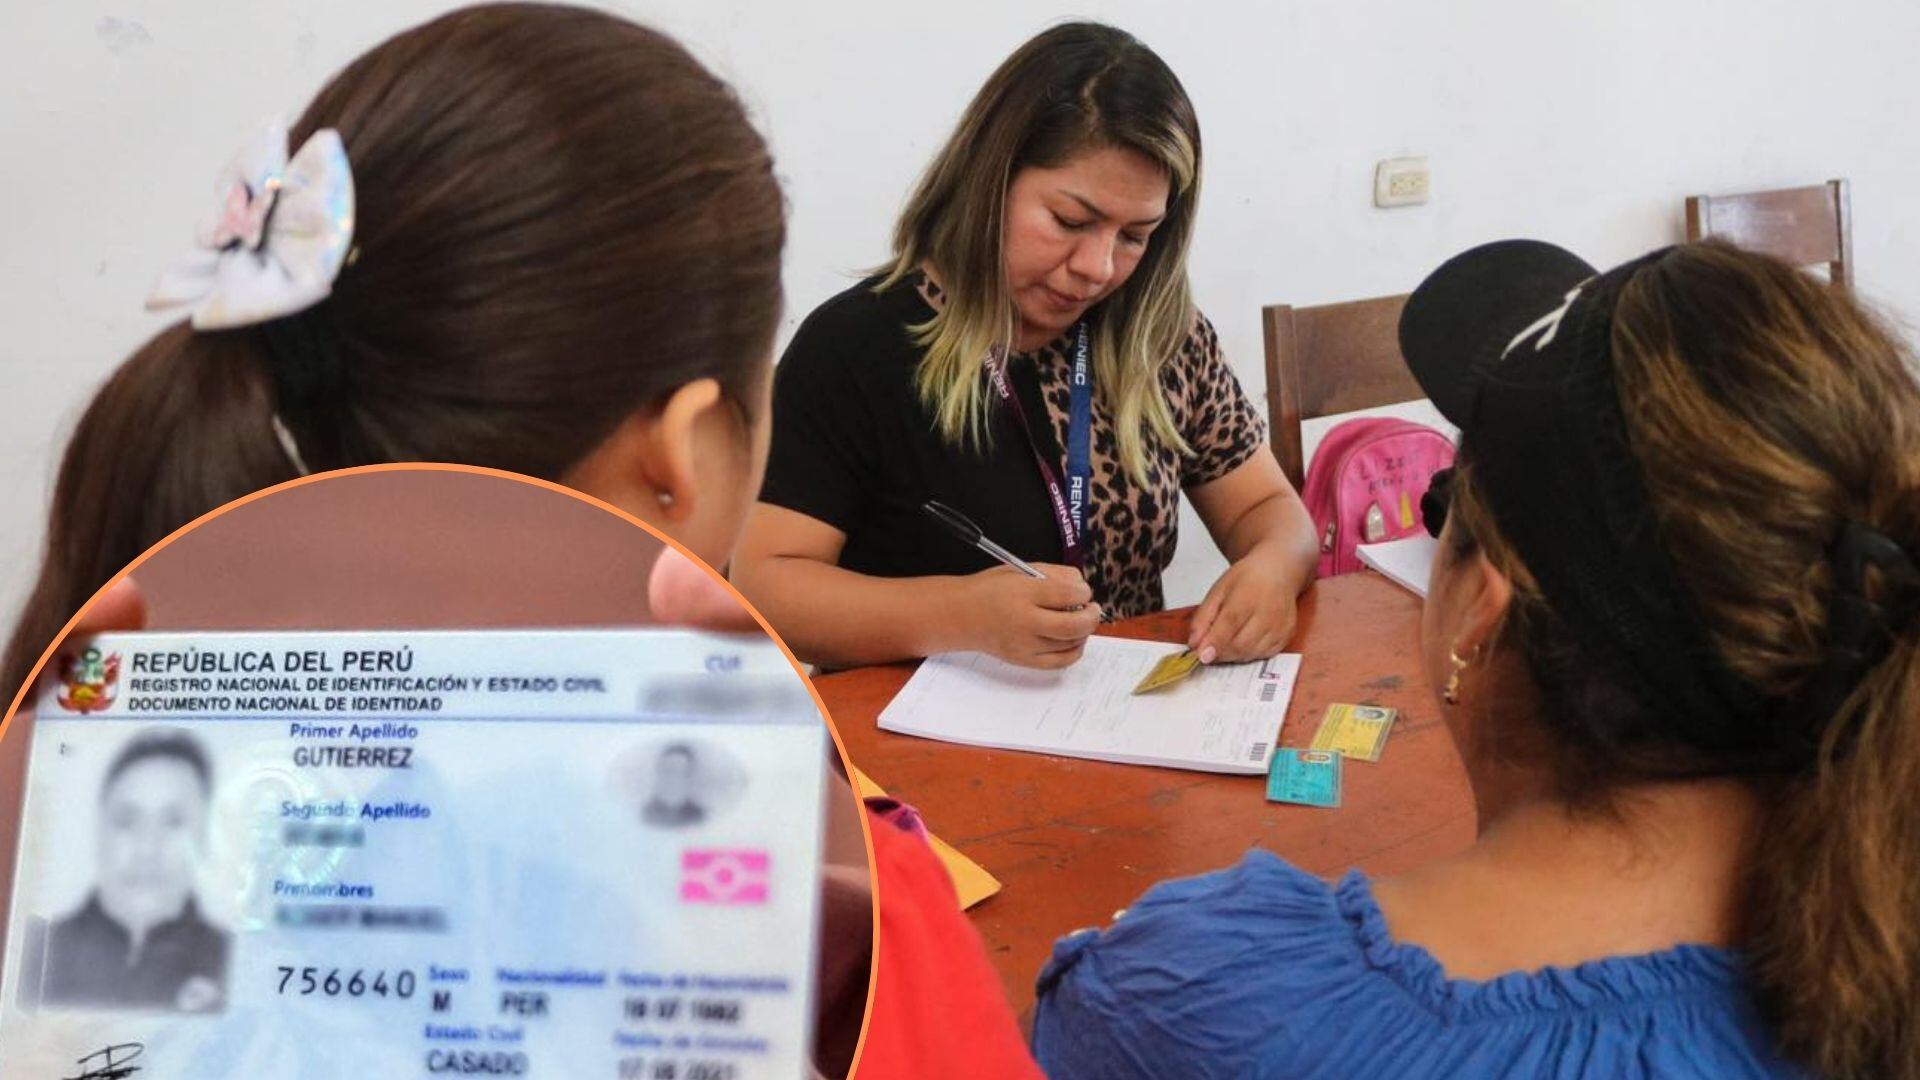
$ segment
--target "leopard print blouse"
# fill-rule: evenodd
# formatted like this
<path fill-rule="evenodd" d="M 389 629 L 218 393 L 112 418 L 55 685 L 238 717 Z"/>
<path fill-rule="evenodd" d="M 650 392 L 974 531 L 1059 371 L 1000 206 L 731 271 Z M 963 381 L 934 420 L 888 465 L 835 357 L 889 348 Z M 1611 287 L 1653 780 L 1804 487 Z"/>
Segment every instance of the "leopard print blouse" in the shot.
<path fill-rule="evenodd" d="M 1163 610 L 1162 576 L 1178 546 L 1179 492 L 1221 478 L 1266 449 L 1268 431 L 1264 416 L 1244 392 L 1220 349 L 1217 333 L 1207 318 L 1196 310 L 1193 325 L 1177 356 L 1162 368 L 1162 383 L 1175 425 L 1195 452 L 1187 457 L 1149 437 L 1144 485 L 1119 465 L 1112 415 L 1097 387 L 1093 402 L 1091 452 L 1092 477 L 1088 510 L 1086 574 L 1096 601 L 1117 618 Z M 1068 333 L 1014 361 L 1032 361 L 1037 372 L 1058 446 L 1066 446 L 1070 412 L 1071 337 Z M 944 302 L 939 286 L 921 272 L 913 284 L 928 305 L 937 311 Z"/>

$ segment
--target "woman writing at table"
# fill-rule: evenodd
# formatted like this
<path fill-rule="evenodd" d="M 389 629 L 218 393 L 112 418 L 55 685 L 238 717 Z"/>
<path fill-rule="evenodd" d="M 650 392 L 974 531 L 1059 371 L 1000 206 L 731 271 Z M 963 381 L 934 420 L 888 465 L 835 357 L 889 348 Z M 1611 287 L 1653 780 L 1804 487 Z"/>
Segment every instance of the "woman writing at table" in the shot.
<path fill-rule="evenodd" d="M 1174 554 L 1179 493 L 1184 489 L 1231 566 L 1203 599 L 1190 642 L 1206 662 L 1262 658 L 1280 651 L 1292 632 L 1295 596 L 1311 577 L 1314 554 L 1310 520 L 1266 446 L 1263 419 L 1235 381 L 1209 322 L 1192 307 L 1185 266 L 1199 195 L 1202 144 L 1193 110 L 1178 80 L 1154 52 L 1113 27 L 1082 23 L 1054 27 L 1025 44 L 991 76 L 920 183 L 896 227 L 893 262 L 884 271 L 823 304 L 804 322 L 776 370 L 773 447 L 766 482 L 734 562 L 734 580 L 798 652 L 823 664 L 854 665 L 970 648 L 1036 668 L 1072 664 L 1100 619 L 1161 609 L 1161 574 Z M 922 511 L 928 499 L 951 505 L 1047 577 L 1033 580 L 963 545 Z"/>
<path fill-rule="evenodd" d="M 1710 242 L 1657 252 L 1603 275 L 1548 244 L 1510 240 L 1457 256 L 1413 292 L 1399 330 L 1404 353 L 1424 389 L 1464 434 L 1458 470 L 1423 506 L 1440 544 L 1422 622 L 1423 656 L 1478 807 L 1479 837 L 1465 852 L 1387 879 L 1351 872 L 1333 885 L 1260 850 L 1226 872 L 1155 886 L 1108 930 L 1065 938 L 1040 980 L 1034 1048 L 1049 1077 L 1747 1077 L 1920 1077 L 1920 449 L 1920 385 L 1902 345 L 1843 294 L 1773 261 Z"/>

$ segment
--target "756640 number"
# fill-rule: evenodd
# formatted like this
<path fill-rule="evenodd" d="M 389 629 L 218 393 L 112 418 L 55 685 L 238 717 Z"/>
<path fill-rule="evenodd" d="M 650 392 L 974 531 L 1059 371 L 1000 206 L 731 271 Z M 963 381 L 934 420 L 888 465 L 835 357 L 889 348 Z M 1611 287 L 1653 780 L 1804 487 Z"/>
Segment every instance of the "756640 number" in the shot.
<path fill-rule="evenodd" d="M 345 997 L 359 998 L 369 996 L 410 999 L 416 990 L 416 975 L 409 969 L 390 974 L 384 970 L 369 973 L 363 969 L 356 969 L 349 974 L 338 968 L 324 970 L 316 967 L 297 968 L 279 965 L 280 978 L 277 992 L 282 995 Z"/>

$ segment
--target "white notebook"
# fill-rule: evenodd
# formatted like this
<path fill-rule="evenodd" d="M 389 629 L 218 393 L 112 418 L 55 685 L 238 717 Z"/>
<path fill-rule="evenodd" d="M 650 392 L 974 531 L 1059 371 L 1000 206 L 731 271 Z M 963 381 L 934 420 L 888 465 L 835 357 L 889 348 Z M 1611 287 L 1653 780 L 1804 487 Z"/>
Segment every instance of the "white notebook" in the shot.
<path fill-rule="evenodd" d="M 1357 545 L 1355 551 L 1361 562 L 1418 596 L 1426 597 L 1438 540 L 1424 533 L 1378 544 Z"/>
<path fill-rule="evenodd" d="M 1282 654 L 1264 662 L 1204 667 L 1175 686 L 1136 697 L 1130 691 L 1160 658 L 1180 649 L 1179 645 L 1094 636 L 1079 663 L 1059 672 L 1020 668 L 983 653 L 950 653 L 928 658 L 878 718 L 880 729 L 948 742 L 1100 760 L 1232 773 L 1265 773 L 1300 669 L 1298 654 Z"/>

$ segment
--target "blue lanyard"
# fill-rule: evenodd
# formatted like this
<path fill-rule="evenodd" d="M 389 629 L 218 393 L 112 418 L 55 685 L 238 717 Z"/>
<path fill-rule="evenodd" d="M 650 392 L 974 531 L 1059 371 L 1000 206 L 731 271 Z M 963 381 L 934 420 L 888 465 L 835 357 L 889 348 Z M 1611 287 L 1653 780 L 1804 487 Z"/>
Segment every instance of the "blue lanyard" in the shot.
<path fill-rule="evenodd" d="M 1084 321 L 1077 328 L 1074 365 L 1071 377 L 1069 426 L 1067 444 L 1067 476 L 1065 486 L 1043 452 L 1035 431 L 1013 392 L 1006 375 L 1007 362 L 1004 356 L 988 358 L 989 379 L 998 397 L 1011 410 L 1026 435 L 1048 494 L 1061 536 L 1065 562 L 1076 567 L 1084 566 L 1084 515 L 1091 484 L 1090 440 L 1092 395 L 1089 335 Z"/>
<path fill-rule="evenodd" d="M 1090 450 L 1092 394 L 1089 335 L 1085 321 L 1077 326 L 1075 357 L 1071 376 L 1069 425 L 1067 443 L 1068 505 L 1076 536 L 1085 537 L 1084 508 L 1090 496 L 1091 472 Z"/>

